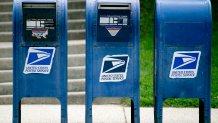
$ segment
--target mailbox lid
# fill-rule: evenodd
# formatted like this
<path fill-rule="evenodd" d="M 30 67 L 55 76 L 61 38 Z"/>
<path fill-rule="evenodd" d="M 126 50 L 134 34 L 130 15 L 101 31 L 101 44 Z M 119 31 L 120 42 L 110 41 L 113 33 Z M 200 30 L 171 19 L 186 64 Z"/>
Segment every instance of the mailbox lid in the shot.
<path fill-rule="evenodd" d="M 164 0 L 157 0 L 156 3 L 155 22 L 156 38 L 157 36 L 162 43 L 163 40 L 164 45 L 171 46 L 188 46 L 205 45 L 205 42 L 208 46 L 210 44 L 210 40 L 207 40 L 210 38 L 211 34 L 212 25 L 211 10 L 210 1 L 206 0 L 186 0 L 182 1 Z"/>
<path fill-rule="evenodd" d="M 25 42 L 54 42 L 57 40 L 56 23 L 56 3 L 23 3 L 22 7 L 23 9 L 23 26 L 24 37 L 23 37 Z"/>
<path fill-rule="evenodd" d="M 105 46 L 121 47 L 132 46 L 139 46 L 135 44 L 139 44 L 140 28 L 140 14 L 139 9 L 140 11 L 139 1 L 125 0 L 118 0 L 120 1 L 113 0 L 107 1 L 109 0 L 100 0 L 94 1 L 96 0 L 89 0 L 91 1 L 87 1 L 86 8 L 86 31 L 86 37 L 87 43 L 90 43 L 90 46 L 100 46 L 98 47 Z M 128 27 L 127 30 L 120 30 L 119 34 L 118 32 L 117 34 L 117 38 L 116 36 L 111 36 L 111 35 L 107 29 L 106 30 L 105 26 L 101 26 L 102 29 L 104 29 L 104 31 L 100 31 L 98 32 L 98 8 L 100 3 L 109 4 L 119 4 L 123 5 L 128 4 L 131 6 L 130 21 L 130 26 L 125 26 Z M 128 33 L 129 29 L 128 28 L 132 28 L 130 30 L 131 34 L 129 35 L 125 35 L 125 36 L 121 33 L 120 32 L 125 31 L 123 32 L 127 31 Z M 113 29 L 119 29 L 119 27 L 115 28 Z M 101 36 L 98 38 L 100 39 L 99 41 L 97 36 Z M 112 29 L 114 28 L 110 28 L 108 29 Z M 129 37 L 128 39 L 125 37 Z M 101 33 L 101 35 L 99 34 L 98 33 Z"/>
<path fill-rule="evenodd" d="M 100 42 L 128 42 L 130 41 L 131 31 L 130 19 L 131 9 L 131 4 L 129 3 L 98 3 L 98 7 L 97 26 L 97 41 Z"/>

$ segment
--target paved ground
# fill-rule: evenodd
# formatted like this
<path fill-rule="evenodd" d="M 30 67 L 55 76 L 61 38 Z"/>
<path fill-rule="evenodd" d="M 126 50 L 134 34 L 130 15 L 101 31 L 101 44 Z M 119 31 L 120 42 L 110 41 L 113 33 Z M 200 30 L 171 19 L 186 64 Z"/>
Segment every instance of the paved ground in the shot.
<path fill-rule="evenodd" d="M 60 106 L 56 105 L 22 105 L 22 123 L 60 123 Z M 117 105 L 94 105 L 93 108 L 93 123 L 130 123 L 130 108 Z M 198 109 L 196 108 L 164 108 L 163 122 L 166 123 L 198 123 Z M 69 105 L 68 108 L 68 119 L 69 123 L 85 123 L 85 106 L 83 105 Z M 0 123 L 12 123 L 12 106 L 8 105 L 4 106 L 5 105 L 1 105 L 0 108 Z M 153 108 L 142 108 L 140 109 L 141 117 L 141 123 L 153 123 Z M 218 109 L 212 109 L 212 123 L 218 123 Z"/>

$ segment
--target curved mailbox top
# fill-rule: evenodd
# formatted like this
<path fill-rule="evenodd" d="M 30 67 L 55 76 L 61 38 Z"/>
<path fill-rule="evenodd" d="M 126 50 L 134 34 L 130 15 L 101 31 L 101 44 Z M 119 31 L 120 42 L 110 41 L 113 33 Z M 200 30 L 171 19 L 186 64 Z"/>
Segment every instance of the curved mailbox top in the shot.
<path fill-rule="evenodd" d="M 212 23 L 211 4 L 209 0 L 181 0 L 183 1 L 177 0 L 156 0 L 155 22 L 156 37 L 162 39 L 158 41 L 164 41 L 165 45 L 170 46 L 178 46 L 176 45 L 185 46 L 195 46 L 199 45 L 210 46 L 210 40 L 206 40 L 211 38 L 210 37 L 212 28 Z M 207 42 L 209 43 L 204 43 Z"/>
<path fill-rule="evenodd" d="M 170 22 L 174 21 L 179 22 L 177 21 L 193 22 L 212 22 L 211 13 L 211 5 L 210 0 L 156 0 L 156 17 L 159 22 L 163 22 L 167 21 Z"/>

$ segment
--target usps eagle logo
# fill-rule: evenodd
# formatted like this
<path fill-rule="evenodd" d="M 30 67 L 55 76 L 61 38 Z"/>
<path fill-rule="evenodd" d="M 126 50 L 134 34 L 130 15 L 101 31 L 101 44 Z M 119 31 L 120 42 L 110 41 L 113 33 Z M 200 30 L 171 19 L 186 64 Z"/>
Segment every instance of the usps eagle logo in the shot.
<path fill-rule="evenodd" d="M 171 66 L 170 74 L 169 77 L 172 78 L 195 78 L 197 75 L 198 69 L 201 53 L 200 51 L 178 51 L 174 52 L 173 58 Z"/>
<path fill-rule="evenodd" d="M 30 47 L 28 51 L 28 55 L 27 56 L 25 65 L 23 73 L 26 74 L 34 73 L 49 74 L 51 69 L 52 64 L 55 52 L 55 47 Z"/>
<path fill-rule="evenodd" d="M 128 69 L 129 57 L 128 55 L 108 55 L 103 58 L 101 70 L 100 77 L 99 81 L 102 82 L 120 82 L 126 79 Z"/>

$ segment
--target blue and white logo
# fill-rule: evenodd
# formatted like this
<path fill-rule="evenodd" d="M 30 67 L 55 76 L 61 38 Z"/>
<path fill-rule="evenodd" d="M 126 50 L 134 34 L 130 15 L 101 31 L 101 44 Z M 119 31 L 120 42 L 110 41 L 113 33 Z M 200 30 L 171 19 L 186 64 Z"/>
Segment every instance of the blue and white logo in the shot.
<path fill-rule="evenodd" d="M 171 68 L 170 74 L 169 77 L 172 78 L 195 78 L 197 75 L 198 69 L 201 53 L 200 51 L 176 51 L 178 52 L 174 52 Z"/>
<path fill-rule="evenodd" d="M 108 55 L 103 58 L 103 60 L 101 70 L 100 76 L 100 80 L 98 81 L 103 82 L 119 82 L 125 80 L 126 78 L 128 68 L 129 56 L 127 55 Z"/>
<path fill-rule="evenodd" d="M 25 65 L 23 73 L 26 74 L 34 73 L 49 74 L 51 69 L 52 64 L 55 52 L 55 47 L 30 47 L 28 51 L 28 55 L 27 56 Z"/>

